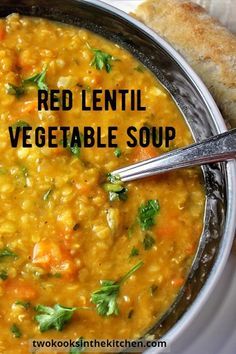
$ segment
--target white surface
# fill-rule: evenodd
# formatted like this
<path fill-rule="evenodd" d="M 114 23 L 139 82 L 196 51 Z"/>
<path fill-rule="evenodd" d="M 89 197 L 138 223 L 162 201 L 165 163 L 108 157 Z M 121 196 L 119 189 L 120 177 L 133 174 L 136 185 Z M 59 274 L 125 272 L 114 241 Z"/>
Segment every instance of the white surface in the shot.
<path fill-rule="evenodd" d="M 206 8 L 211 15 L 219 19 L 221 23 L 228 27 L 232 32 L 236 33 L 236 0 L 192 0 L 192 1 L 201 5 Z M 127 12 L 133 11 L 143 0 L 101 0 L 119 8 Z"/>
<path fill-rule="evenodd" d="M 221 278 L 214 292 L 201 311 L 196 319 L 184 333 L 171 347 L 171 354 L 236 354 L 236 255 L 232 253 Z M 141 3 L 141 0 L 102 0 L 127 12 L 133 11 L 138 4 Z M 200 1 L 202 2 L 209 3 L 209 1 Z M 225 2 L 222 0 L 221 5 Z M 215 7 L 213 11 L 217 11 Z"/>
<path fill-rule="evenodd" d="M 143 0 L 101 0 L 104 2 L 111 5 L 116 7 L 120 9 L 129 13 L 130 12 L 134 10 L 142 1 Z"/>
<path fill-rule="evenodd" d="M 173 344 L 171 348 L 171 354 L 236 354 L 236 302 L 235 298 L 236 292 L 236 259 L 235 255 L 231 255 L 230 259 L 226 267 L 219 283 L 215 290 L 195 321 L 184 334 L 184 335 Z"/>
<path fill-rule="evenodd" d="M 236 1 L 234 0 L 192 0 L 195 2 L 203 6 L 208 10 L 211 15 L 217 18 L 221 21 L 221 23 L 228 27 L 232 32 L 236 33 Z"/>

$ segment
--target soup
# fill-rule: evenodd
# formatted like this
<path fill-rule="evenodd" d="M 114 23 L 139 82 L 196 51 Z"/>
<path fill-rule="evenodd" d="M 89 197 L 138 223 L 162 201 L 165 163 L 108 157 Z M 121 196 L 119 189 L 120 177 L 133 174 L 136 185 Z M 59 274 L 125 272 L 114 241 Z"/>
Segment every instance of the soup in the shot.
<path fill-rule="evenodd" d="M 150 71 L 122 47 L 82 28 L 71 27 L 41 19 L 28 18 L 13 14 L 0 21 L 0 93 L 1 97 L 0 112 L 1 125 L 0 132 L 0 279 L 0 352 L 15 353 L 27 353 L 29 349 L 29 339 L 64 338 L 78 339 L 121 338 L 133 339 L 142 336 L 165 312 L 173 302 L 187 277 L 197 248 L 202 229 L 205 198 L 200 169 L 185 169 L 147 179 L 121 184 L 118 178 L 108 180 L 107 175 L 112 171 L 126 165 L 159 155 L 172 149 L 187 145 L 194 141 L 181 113 L 172 98 Z M 86 104 L 91 104 L 92 90 L 140 90 L 142 94 L 142 103 L 146 110 L 131 110 L 131 97 L 127 97 L 127 107 L 124 112 L 119 103 L 116 110 L 82 111 L 76 103 L 70 111 L 38 109 L 38 89 L 49 89 L 69 89 L 73 94 L 74 102 L 80 102 L 82 93 L 86 91 Z M 19 144 L 14 148 L 10 145 L 9 126 L 14 131 L 19 128 L 19 139 L 21 143 L 24 128 L 32 127 L 32 138 L 38 126 L 44 128 L 47 136 L 49 127 L 79 126 L 82 131 L 85 126 L 101 129 L 101 139 L 106 140 L 109 127 L 116 126 L 119 130 L 116 147 L 83 147 L 83 137 L 81 133 L 81 147 L 69 145 L 70 132 L 65 146 L 61 145 L 59 133 L 55 133 L 59 142 L 58 147 L 36 146 L 26 148 Z M 175 128 L 176 136 L 168 145 L 128 147 L 126 131 L 131 125 L 137 128 L 168 127 Z"/>

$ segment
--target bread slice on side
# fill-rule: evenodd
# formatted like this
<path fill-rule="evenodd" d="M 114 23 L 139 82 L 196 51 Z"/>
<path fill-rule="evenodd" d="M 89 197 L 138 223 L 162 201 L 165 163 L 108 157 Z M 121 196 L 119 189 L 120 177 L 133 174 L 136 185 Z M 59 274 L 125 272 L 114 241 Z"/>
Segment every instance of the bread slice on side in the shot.
<path fill-rule="evenodd" d="M 236 127 L 236 37 L 225 28 L 216 20 L 209 16 L 203 8 L 186 0 L 147 0 L 138 7 L 134 16 L 158 33 L 162 37 L 168 41 L 188 62 L 203 80 L 212 94 L 222 113 L 225 119 L 232 127 Z"/>

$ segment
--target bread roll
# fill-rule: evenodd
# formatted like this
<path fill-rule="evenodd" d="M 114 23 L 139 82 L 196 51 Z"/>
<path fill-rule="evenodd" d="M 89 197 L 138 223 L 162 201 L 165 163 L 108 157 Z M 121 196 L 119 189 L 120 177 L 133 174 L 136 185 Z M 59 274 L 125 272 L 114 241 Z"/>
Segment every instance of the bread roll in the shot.
<path fill-rule="evenodd" d="M 203 8 L 188 1 L 182 0 L 148 0 L 140 5 L 137 9 L 134 15 L 136 17 L 158 33 L 162 37 L 168 41 L 188 62 L 203 80 L 213 96 L 227 122 L 233 127 L 236 127 L 236 37 L 225 28 L 216 20 L 209 16 Z"/>

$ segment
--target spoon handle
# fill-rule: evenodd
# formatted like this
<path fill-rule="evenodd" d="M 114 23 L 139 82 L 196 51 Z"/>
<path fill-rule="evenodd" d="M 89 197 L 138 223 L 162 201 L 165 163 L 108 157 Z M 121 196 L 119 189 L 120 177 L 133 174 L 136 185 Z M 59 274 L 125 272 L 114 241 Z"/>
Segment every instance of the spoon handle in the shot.
<path fill-rule="evenodd" d="M 210 163 L 223 161 L 236 158 L 236 128 L 221 134 L 217 135 L 198 143 L 183 148 L 177 149 L 158 157 L 146 160 L 112 172 L 112 175 L 119 175 L 122 181 L 129 181 L 141 178 L 148 177 L 161 173 L 185 167 L 190 167 Z"/>

